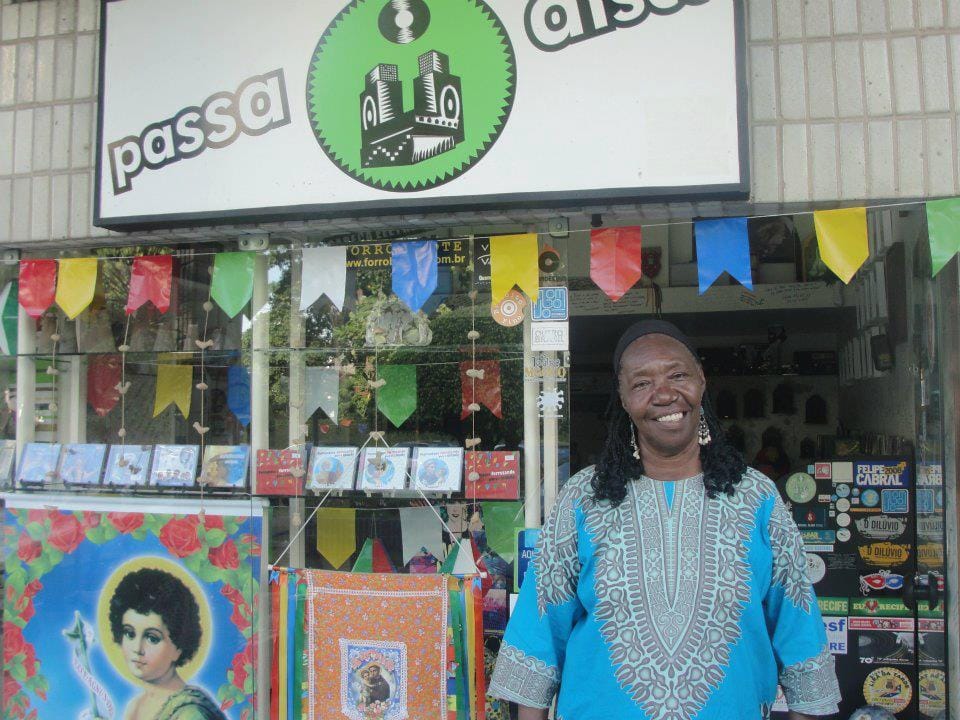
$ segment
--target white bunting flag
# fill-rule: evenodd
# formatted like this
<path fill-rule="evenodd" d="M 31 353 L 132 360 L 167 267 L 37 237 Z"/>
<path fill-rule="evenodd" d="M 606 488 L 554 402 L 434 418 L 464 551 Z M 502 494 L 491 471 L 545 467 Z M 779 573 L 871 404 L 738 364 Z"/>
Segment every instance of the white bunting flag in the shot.
<path fill-rule="evenodd" d="M 305 310 L 325 294 L 338 309 L 342 310 L 345 298 L 346 286 L 346 246 L 332 247 L 304 248 L 302 252 L 302 280 L 300 310 Z"/>
<path fill-rule="evenodd" d="M 442 527 L 439 520 L 433 510 L 429 507 L 399 508 L 402 539 L 403 563 L 406 564 L 424 548 L 437 559 L 443 559 L 445 552 L 442 535 Z"/>
<path fill-rule="evenodd" d="M 338 368 L 320 367 L 307 367 L 305 380 L 306 386 L 304 402 L 304 418 L 310 418 L 319 407 L 334 423 L 338 422 L 339 380 L 339 372 Z"/>

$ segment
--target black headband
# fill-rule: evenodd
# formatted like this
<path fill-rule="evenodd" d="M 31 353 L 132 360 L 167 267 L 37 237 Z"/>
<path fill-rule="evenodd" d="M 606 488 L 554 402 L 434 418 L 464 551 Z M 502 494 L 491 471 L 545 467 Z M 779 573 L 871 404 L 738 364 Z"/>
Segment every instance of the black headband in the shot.
<path fill-rule="evenodd" d="M 659 334 L 668 336 L 683 344 L 691 353 L 699 364 L 699 359 L 696 349 L 691 341 L 681 330 L 671 323 L 663 320 L 655 319 L 646 319 L 633 324 L 622 334 L 617 344 L 613 359 L 613 367 L 615 374 L 619 374 L 621 358 L 628 346 L 636 340 L 646 335 Z"/>

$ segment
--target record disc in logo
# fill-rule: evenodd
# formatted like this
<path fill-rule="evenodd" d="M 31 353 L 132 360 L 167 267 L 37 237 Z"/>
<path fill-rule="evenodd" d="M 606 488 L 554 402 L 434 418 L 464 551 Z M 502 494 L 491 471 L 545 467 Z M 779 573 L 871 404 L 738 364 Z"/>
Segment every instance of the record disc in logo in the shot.
<path fill-rule="evenodd" d="M 546 245 L 541 252 L 538 259 L 539 270 L 546 274 L 552 274 L 557 272 L 561 266 L 559 253 L 556 249 L 548 245 Z"/>
<path fill-rule="evenodd" d="M 513 327 L 519 324 L 523 321 L 524 313 L 524 309 L 527 303 L 523 295 L 515 290 L 511 290 L 500 302 L 492 305 L 491 309 L 491 313 L 495 321 L 499 324 L 506 327 Z"/>
<path fill-rule="evenodd" d="M 497 141 L 509 118 L 516 90 L 516 58 L 505 26 L 484 0 L 353 0 L 340 11 L 320 37 L 307 72 L 306 103 L 310 124 L 322 149 L 339 169 L 364 185 L 391 192 L 418 192 L 449 182 L 473 167 Z"/>

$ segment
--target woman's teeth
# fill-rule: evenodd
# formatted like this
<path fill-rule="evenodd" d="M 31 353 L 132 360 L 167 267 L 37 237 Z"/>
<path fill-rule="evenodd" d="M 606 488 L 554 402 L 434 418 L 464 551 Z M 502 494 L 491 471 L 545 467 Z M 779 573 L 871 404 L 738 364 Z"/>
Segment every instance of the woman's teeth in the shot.
<path fill-rule="evenodd" d="M 673 422 L 681 420 L 683 416 L 683 412 L 678 412 L 673 414 L 660 417 L 655 420 L 658 422 Z"/>

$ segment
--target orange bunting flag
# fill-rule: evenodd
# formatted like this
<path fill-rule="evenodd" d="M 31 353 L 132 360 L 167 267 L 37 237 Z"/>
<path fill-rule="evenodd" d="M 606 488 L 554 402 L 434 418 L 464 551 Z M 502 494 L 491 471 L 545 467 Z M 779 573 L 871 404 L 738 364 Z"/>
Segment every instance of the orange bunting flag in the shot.
<path fill-rule="evenodd" d="M 858 207 L 814 212 L 814 220 L 817 240 L 821 258 L 826 266 L 845 283 L 849 283 L 857 271 L 869 257 L 868 239 L 865 207 Z"/>
<path fill-rule="evenodd" d="M 618 301 L 642 278 L 642 232 L 640 226 L 592 230 L 590 238 L 590 279 L 614 302 Z"/>

